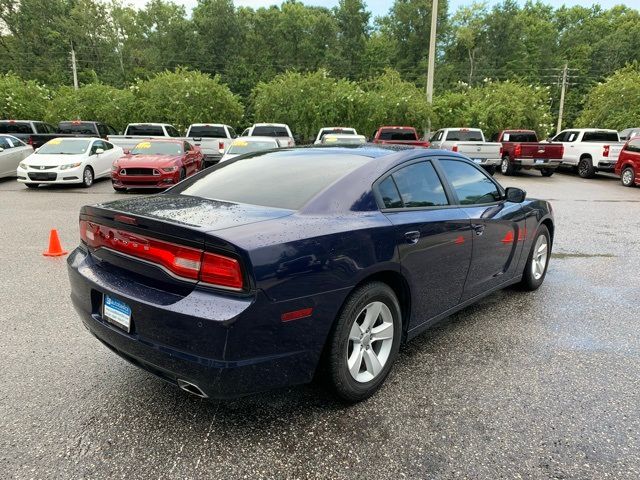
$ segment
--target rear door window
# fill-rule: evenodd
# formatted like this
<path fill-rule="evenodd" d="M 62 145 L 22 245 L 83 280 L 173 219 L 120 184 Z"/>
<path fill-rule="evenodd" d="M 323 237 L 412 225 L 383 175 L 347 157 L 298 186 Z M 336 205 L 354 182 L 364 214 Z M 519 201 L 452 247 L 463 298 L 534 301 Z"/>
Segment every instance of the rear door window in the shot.
<path fill-rule="evenodd" d="M 597 131 L 591 132 L 585 132 L 583 136 L 583 142 L 618 142 L 619 138 L 617 132 Z"/>
<path fill-rule="evenodd" d="M 386 179 L 379 183 L 378 188 L 379 193 L 382 200 L 385 208 L 401 208 L 404 206 L 396 185 L 391 175 L 386 178 Z"/>
<path fill-rule="evenodd" d="M 461 205 L 467 205 L 484 204 L 496 202 L 502 199 L 502 193 L 499 187 L 483 172 L 478 168 L 465 162 L 451 159 L 442 159 L 440 164 L 456 194 Z"/>
<path fill-rule="evenodd" d="M 386 208 L 418 208 L 450 205 L 442 184 L 434 168 L 430 162 L 418 162 L 399 169 L 394 172 L 383 181 L 378 184 L 378 190 Z"/>

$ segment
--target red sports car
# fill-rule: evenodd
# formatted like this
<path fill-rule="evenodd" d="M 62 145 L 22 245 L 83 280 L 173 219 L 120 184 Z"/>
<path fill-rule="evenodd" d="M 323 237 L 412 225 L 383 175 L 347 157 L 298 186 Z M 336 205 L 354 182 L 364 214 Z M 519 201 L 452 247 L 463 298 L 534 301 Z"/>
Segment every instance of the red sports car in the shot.
<path fill-rule="evenodd" d="M 199 148 L 184 140 L 172 139 L 155 139 L 142 141 L 122 157 L 113 163 L 111 175 L 113 187 L 116 191 L 122 191 L 131 188 L 167 188 L 192 175 L 201 170 L 203 165 L 203 154 Z"/>

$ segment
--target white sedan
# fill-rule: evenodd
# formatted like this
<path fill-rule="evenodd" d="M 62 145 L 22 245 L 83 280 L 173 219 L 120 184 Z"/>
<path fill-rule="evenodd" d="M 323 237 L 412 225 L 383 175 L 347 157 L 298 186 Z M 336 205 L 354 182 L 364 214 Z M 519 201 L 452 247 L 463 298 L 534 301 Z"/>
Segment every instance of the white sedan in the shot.
<path fill-rule="evenodd" d="M 124 154 L 123 149 L 105 140 L 97 138 L 55 138 L 48 142 L 19 164 L 17 171 L 18 181 L 30 188 L 35 188 L 41 184 L 80 184 L 84 187 L 90 187 L 97 178 L 110 177 L 112 164 Z"/>
<path fill-rule="evenodd" d="M 233 140 L 225 152 L 220 161 L 221 162 L 227 161 L 240 155 L 279 148 L 280 145 L 276 138 L 263 136 L 248 136 L 244 137 L 239 137 Z"/>
<path fill-rule="evenodd" d="M 5 177 L 11 177 L 15 176 L 17 167 L 20 162 L 33 153 L 33 148 L 12 135 L 0 135 L 0 178 Z"/>

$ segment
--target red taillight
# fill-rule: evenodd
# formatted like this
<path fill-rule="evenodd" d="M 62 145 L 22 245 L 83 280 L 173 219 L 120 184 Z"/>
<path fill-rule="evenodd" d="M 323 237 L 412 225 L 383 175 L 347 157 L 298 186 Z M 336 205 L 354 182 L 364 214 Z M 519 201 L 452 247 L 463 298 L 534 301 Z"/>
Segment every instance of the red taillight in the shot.
<path fill-rule="evenodd" d="M 220 153 L 224 153 L 225 147 L 224 142 L 220 141 L 219 140 L 219 144 L 218 148 Z"/>
<path fill-rule="evenodd" d="M 453 145 L 452 147 L 452 151 L 454 152 L 458 152 L 458 147 L 457 145 Z"/>
<path fill-rule="evenodd" d="M 522 146 L 519 144 L 517 144 L 514 149 L 514 154 L 517 158 L 518 157 L 522 154 Z"/>
<path fill-rule="evenodd" d="M 33 140 L 31 136 L 29 136 L 27 143 L 29 145 L 33 145 Z"/>
<path fill-rule="evenodd" d="M 609 155 L 610 147 L 609 145 L 605 145 L 603 148 L 603 155 L 604 157 L 608 157 Z"/>
<path fill-rule="evenodd" d="M 159 266 L 172 275 L 192 281 L 199 281 L 216 286 L 240 290 L 244 286 L 242 273 L 238 260 L 220 255 L 206 252 L 200 249 L 179 245 L 132 233 L 115 228 L 111 228 L 82 220 L 80 220 L 80 234 L 83 241 L 89 246 L 95 248 L 105 248 L 149 262 Z"/>
<path fill-rule="evenodd" d="M 243 288 L 243 277 L 239 262 L 235 259 L 212 253 L 204 252 L 202 264 L 200 270 L 200 280 L 205 283 L 237 289 L 239 290 Z"/>

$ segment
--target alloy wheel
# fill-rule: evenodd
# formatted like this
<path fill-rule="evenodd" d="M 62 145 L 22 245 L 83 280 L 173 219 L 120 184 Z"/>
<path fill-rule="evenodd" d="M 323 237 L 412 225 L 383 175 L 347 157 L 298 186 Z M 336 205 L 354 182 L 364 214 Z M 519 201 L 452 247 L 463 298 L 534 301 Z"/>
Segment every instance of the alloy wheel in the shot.
<path fill-rule="evenodd" d="M 394 334 L 394 328 L 393 317 L 387 305 L 379 301 L 374 301 L 366 306 L 355 318 L 350 331 L 346 355 L 347 367 L 354 380 L 361 383 L 366 383 L 376 378 L 382 371 L 390 355 L 393 344 Z"/>
<path fill-rule="evenodd" d="M 535 280 L 539 280 L 544 274 L 548 258 L 548 244 L 547 239 L 545 235 L 539 235 L 536 241 L 533 253 L 533 256 L 531 264 L 532 274 Z"/>
<path fill-rule="evenodd" d="M 630 186 L 633 184 L 634 178 L 634 174 L 632 168 L 628 168 L 623 171 L 621 179 L 624 186 Z"/>
<path fill-rule="evenodd" d="M 501 163 L 501 173 L 504 175 L 506 175 L 508 171 L 509 167 L 509 161 L 505 158 L 504 157 Z"/>

